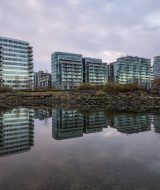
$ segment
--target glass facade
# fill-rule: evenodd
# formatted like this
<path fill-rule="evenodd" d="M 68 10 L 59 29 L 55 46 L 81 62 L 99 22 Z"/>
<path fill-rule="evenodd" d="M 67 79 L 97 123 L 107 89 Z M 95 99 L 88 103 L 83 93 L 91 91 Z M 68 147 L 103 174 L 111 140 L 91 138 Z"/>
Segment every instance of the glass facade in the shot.
<path fill-rule="evenodd" d="M 156 56 L 155 58 L 154 56 L 153 70 L 155 80 L 156 78 L 160 78 L 160 56 Z"/>
<path fill-rule="evenodd" d="M 33 145 L 34 133 L 34 110 L 26 108 L 16 108 L 14 109 L 0 114 L 0 156 L 11 155 L 9 154 L 14 154 L 30 150 L 31 146 Z"/>
<path fill-rule="evenodd" d="M 149 59 L 137 57 L 127 56 L 126 57 L 118 58 L 116 62 L 110 64 L 110 74 L 109 78 L 115 83 L 127 84 L 128 83 L 135 83 L 142 84 L 146 86 L 150 84 L 153 79 L 153 74 L 151 68 L 151 60 Z"/>
<path fill-rule="evenodd" d="M 56 52 L 51 55 L 52 64 L 52 85 L 55 87 L 63 89 L 71 89 L 75 88 L 80 85 L 83 81 L 83 73 L 82 60 L 82 56 L 81 54 L 77 54 L 60 52 Z"/>
<path fill-rule="evenodd" d="M 108 68 L 106 63 L 102 63 L 102 60 L 100 59 L 90 58 L 86 57 L 88 58 L 83 58 L 83 82 L 92 84 L 96 85 L 100 85 L 105 84 L 108 80 L 107 74 L 108 72 Z"/>
<path fill-rule="evenodd" d="M 32 48 L 28 42 L 12 39 L 8 38 L 0 37 L 0 86 L 5 86 L 10 87 L 17 90 L 22 89 L 29 89 L 33 87 L 33 61 Z"/>

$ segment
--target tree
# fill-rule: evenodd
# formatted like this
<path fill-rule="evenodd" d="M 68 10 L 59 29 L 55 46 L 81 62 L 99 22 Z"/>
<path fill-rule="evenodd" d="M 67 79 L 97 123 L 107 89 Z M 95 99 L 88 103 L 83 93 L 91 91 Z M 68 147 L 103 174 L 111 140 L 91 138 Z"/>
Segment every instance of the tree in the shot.
<path fill-rule="evenodd" d="M 153 81 L 153 87 L 160 95 L 160 77 L 156 79 Z"/>

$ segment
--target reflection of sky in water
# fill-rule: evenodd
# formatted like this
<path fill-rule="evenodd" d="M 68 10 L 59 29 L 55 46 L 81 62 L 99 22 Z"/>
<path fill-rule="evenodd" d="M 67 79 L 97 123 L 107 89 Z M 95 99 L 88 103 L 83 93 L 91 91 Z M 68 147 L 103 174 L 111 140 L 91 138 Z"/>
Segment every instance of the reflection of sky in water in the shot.
<path fill-rule="evenodd" d="M 6 124 L 5 128 L 10 127 L 11 131 L 7 130 L 5 134 L 1 129 L 1 139 L 10 139 L 10 134 L 16 137 L 16 132 L 14 131 L 16 119 L 21 122 L 22 125 L 17 126 L 19 132 L 17 138 L 21 140 L 24 136 L 28 141 L 31 137 L 34 143 L 27 152 L 19 152 L 6 156 L 0 157 L 0 189 L 6 190 L 11 189 L 21 190 L 50 189 L 97 189 L 128 189 L 160 189 L 160 183 L 159 179 L 160 175 L 160 138 L 159 134 L 160 118 L 157 114 L 153 117 L 149 114 L 110 113 L 104 112 L 94 113 L 90 112 L 84 113 L 71 110 L 67 111 L 59 110 L 36 110 L 34 122 L 32 116 L 26 115 L 20 109 L 15 116 L 11 111 L 9 116 L 1 114 L 1 128 L 4 128 L 4 120 Z M 30 121 L 34 123 L 33 135 L 30 137 L 30 132 L 26 130 L 23 136 L 23 124 L 29 125 Z M 20 141 L 16 141 L 19 145 L 24 144 Z M 13 125 L 8 125 L 10 120 Z M 8 117 L 8 121 L 2 119 Z"/>

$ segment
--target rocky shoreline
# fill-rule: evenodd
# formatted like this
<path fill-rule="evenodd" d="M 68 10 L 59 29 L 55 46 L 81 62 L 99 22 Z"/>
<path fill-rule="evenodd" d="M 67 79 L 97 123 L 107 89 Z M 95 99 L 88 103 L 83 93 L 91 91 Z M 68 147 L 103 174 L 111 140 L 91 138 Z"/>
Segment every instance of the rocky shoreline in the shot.
<path fill-rule="evenodd" d="M 128 93 L 108 94 L 104 93 L 100 94 L 94 93 L 69 93 L 65 92 L 67 93 L 52 93 L 30 94 L 1 94 L 0 99 L 0 107 L 5 107 L 26 106 L 28 107 L 33 106 L 47 106 L 60 107 L 78 108 L 95 109 L 96 107 L 108 109 L 113 110 L 119 110 L 146 111 L 160 111 L 160 96 L 155 95 L 146 93 L 145 92 L 141 93 Z"/>

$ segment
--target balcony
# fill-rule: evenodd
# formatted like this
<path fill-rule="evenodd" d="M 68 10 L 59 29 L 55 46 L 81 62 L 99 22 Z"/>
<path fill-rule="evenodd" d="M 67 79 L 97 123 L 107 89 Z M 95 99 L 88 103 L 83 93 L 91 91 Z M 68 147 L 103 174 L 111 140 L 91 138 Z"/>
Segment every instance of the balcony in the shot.
<path fill-rule="evenodd" d="M 33 69 L 33 65 L 29 65 L 28 68 L 29 69 Z"/>
<path fill-rule="evenodd" d="M 30 57 L 29 56 L 28 61 L 33 61 L 33 59 L 34 58 Z"/>
<path fill-rule="evenodd" d="M 28 47 L 28 51 L 29 53 L 33 53 L 32 47 Z"/>

